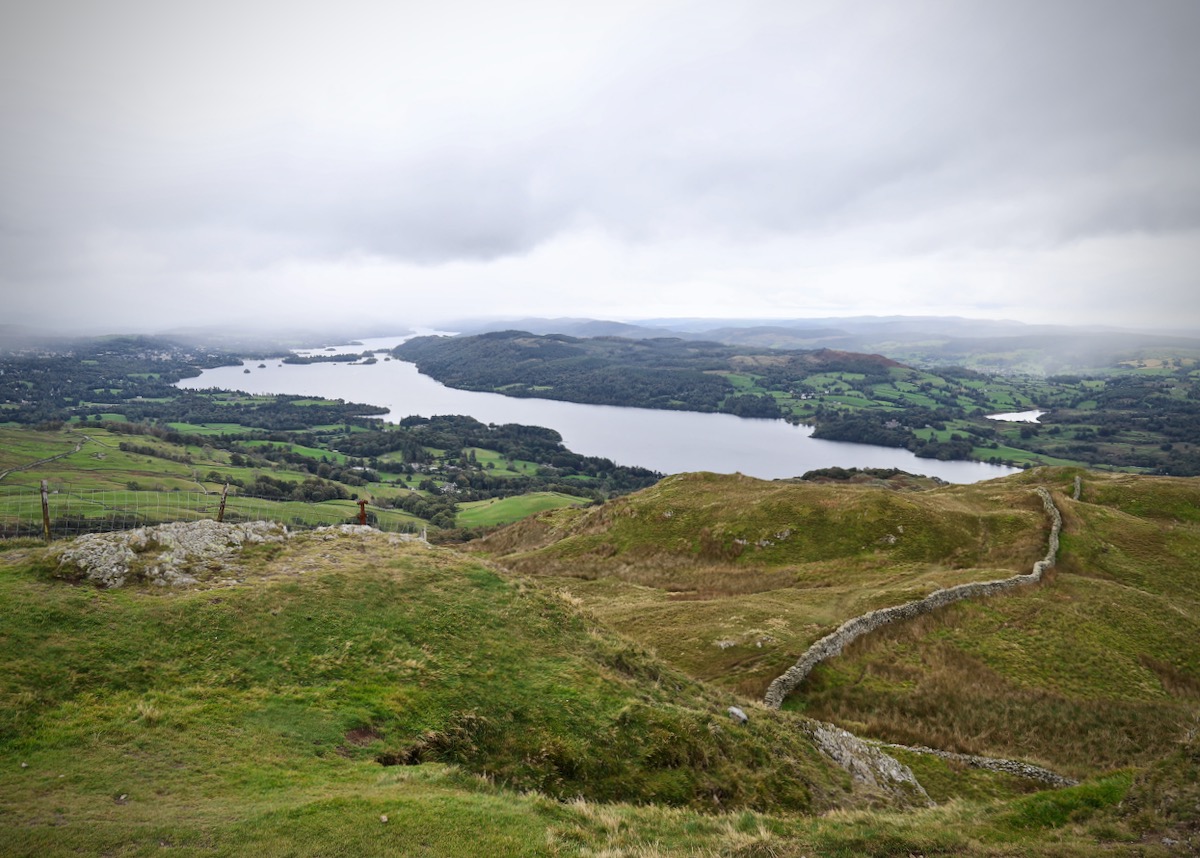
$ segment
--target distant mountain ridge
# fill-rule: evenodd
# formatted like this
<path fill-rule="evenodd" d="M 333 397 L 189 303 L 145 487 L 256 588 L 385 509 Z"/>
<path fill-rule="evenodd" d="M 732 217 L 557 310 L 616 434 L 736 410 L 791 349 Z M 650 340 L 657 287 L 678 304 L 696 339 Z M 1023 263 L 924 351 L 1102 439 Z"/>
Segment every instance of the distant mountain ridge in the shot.
<path fill-rule="evenodd" d="M 758 319 L 654 319 L 625 322 L 584 318 L 526 318 L 511 320 L 457 322 L 449 327 L 468 335 L 516 328 L 540 335 L 559 334 L 581 337 L 614 336 L 641 339 L 669 336 L 749 347 L 779 349 L 832 348 L 851 352 L 878 353 L 910 365 L 925 367 L 959 365 L 983 371 L 1015 371 L 1036 374 L 1101 371 L 1125 361 L 1159 357 L 1200 357 L 1200 330 L 1159 332 L 1089 326 L 1030 324 L 1009 320 L 986 320 L 951 317 L 864 316 L 782 320 Z"/>

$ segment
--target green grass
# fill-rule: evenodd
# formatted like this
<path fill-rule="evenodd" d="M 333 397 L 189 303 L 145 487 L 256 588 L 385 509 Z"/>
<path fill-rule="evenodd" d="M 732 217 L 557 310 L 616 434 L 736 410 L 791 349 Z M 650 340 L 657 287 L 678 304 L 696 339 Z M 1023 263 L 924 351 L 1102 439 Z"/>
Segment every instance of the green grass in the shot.
<path fill-rule="evenodd" d="M 540 543 L 540 562 L 562 562 L 552 577 L 514 579 L 456 551 L 390 543 L 386 537 L 296 538 L 282 551 L 250 551 L 241 585 L 106 592 L 55 578 L 42 550 L 25 541 L 0 554 L 0 760 L 0 839 L 6 855 L 388 855 L 879 855 L 1160 855 L 1164 835 L 1186 843 L 1199 794 L 1194 613 L 1197 482 L 1085 475 L 1085 504 L 1065 502 L 1064 556 L 1050 584 L 1029 593 L 959 607 L 868 640 L 817 672 L 816 698 L 866 704 L 838 717 L 866 732 L 902 700 L 912 736 L 1055 763 L 1093 778 L 1072 789 L 1028 794 L 1028 782 L 901 752 L 941 806 L 922 810 L 891 809 L 803 741 L 794 714 L 767 712 L 676 671 L 671 639 L 728 630 L 735 644 L 722 650 L 708 640 L 691 673 L 739 669 L 737 661 L 777 646 L 794 624 L 799 638 L 875 602 L 1026 560 L 1044 534 L 1029 486 L 1069 489 L 1074 471 L 1046 471 L 910 496 L 866 486 L 790 486 L 699 475 L 593 510 L 556 510 L 510 528 L 508 549 Z M 717 563 L 697 556 L 730 543 L 672 543 L 677 518 L 731 536 L 819 508 L 852 537 L 820 550 L 798 538 Z M 659 654 L 608 632 L 597 619 L 623 612 L 627 632 L 659 634 Z M 855 541 L 902 520 L 912 546 L 855 545 Z M 749 708 L 751 724 L 735 728 L 723 712 L 731 702 Z M 663 609 L 695 611 L 662 634 Z M 1032 734 L 1025 748 L 1005 737 Z M 708 580 L 707 598 L 689 598 Z M 691 590 L 670 590 L 674 575 Z M 1085 766 L 1071 754 L 1096 754 Z"/>
<path fill-rule="evenodd" d="M 66 433 L 37 431 L 22 427 L 0 427 L 0 471 L 27 465 L 38 460 L 70 452 L 75 446 L 78 439 Z M 6 480 L 11 483 L 15 481 L 11 477 Z"/>
<path fill-rule="evenodd" d="M 1007 800 L 1019 795 L 1033 793 L 1045 788 L 1038 782 L 1003 773 L 971 767 L 959 761 L 950 761 L 934 755 L 918 753 L 892 748 L 886 748 L 887 753 L 909 767 L 932 799 L 940 804 L 952 801 L 990 802 Z"/>
<path fill-rule="evenodd" d="M 240 424 L 215 422 L 200 424 L 181 422 L 175 422 L 167 425 L 180 432 L 195 435 L 206 435 L 237 434 L 247 431 L 247 427 Z"/>
<path fill-rule="evenodd" d="M 325 460 L 339 464 L 344 464 L 349 457 L 339 452 L 292 443 L 253 440 L 245 442 L 245 446 L 254 447 L 270 447 L 281 448 L 289 451 L 318 461 Z"/>
<path fill-rule="evenodd" d="M 564 510 L 530 519 L 482 540 L 478 546 L 522 573 L 550 577 L 619 630 L 655 648 L 660 655 L 691 674 L 756 696 L 808 646 L 847 618 L 871 609 L 919 598 L 940 587 L 1025 572 L 1044 551 L 1045 520 L 1038 501 L 1026 488 L 987 484 L 925 492 L 898 492 L 869 486 L 759 481 L 744 477 L 695 474 L 670 477 L 651 489 L 586 510 Z"/>
<path fill-rule="evenodd" d="M 957 605 L 916 622 L 884 630 L 851 646 L 844 655 L 820 667 L 790 705 L 817 717 L 832 719 L 877 738 L 962 751 L 1039 760 L 1051 767 L 1086 775 L 1134 763 L 1144 765 L 1170 751 L 1200 706 L 1200 600 L 1196 599 L 1200 553 L 1200 524 L 1195 513 L 1200 481 L 1088 474 L 1083 482 L 1096 503 L 1063 502 L 1066 526 L 1057 569 L 1046 584 L 1013 596 Z M 1162 511 L 1156 518 L 1133 516 L 1119 507 L 1139 508 L 1139 503 Z"/>
<path fill-rule="evenodd" d="M 525 521 L 478 543 L 514 570 L 542 576 L 571 592 L 600 617 L 690 674 L 746 694 L 759 695 L 807 646 L 845 620 L 871 609 L 917 599 L 940 587 L 1027 572 L 1044 551 L 1047 523 L 1028 488 L 1042 483 L 1058 490 L 1067 520 L 1058 570 L 1048 584 L 984 602 L 961 603 L 922 620 L 877 632 L 819 669 L 788 706 L 889 741 L 1034 760 L 1081 775 L 1150 760 L 1166 752 L 1200 699 L 1200 602 L 1195 598 L 1200 547 L 1200 481 L 1086 474 L 1084 496 L 1107 504 L 1072 504 L 1068 499 L 1076 470 L 1041 469 L 987 483 L 906 494 L 876 487 L 767 483 L 736 477 L 689 475 L 668 478 L 656 487 L 592 510 L 561 511 Z M 1063 722 L 1078 727 L 1061 737 Z"/>
<path fill-rule="evenodd" d="M 3 614 L 0 740 L 4 758 L 28 763 L 0 771 L 0 829 L 51 845 L 96 823 L 195 844 L 198 830 L 248 833 L 266 815 L 302 820 L 325 801 L 374 808 L 398 778 L 375 759 L 451 763 L 507 786 L 556 796 L 653 802 L 680 806 L 810 810 L 856 801 L 842 787 L 843 778 L 782 718 L 760 718 L 746 728 L 732 729 L 723 709 L 730 701 L 673 673 L 646 653 L 595 628 L 568 602 L 507 581 L 479 564 L 441 550 L 396 545 L 381 537 L 326 540 L 301 536 L 279 556 L 264 555 L 244 586 L 184 591 L 101 591 L 56 581 L 38 553 L 0 555 L 0 610 Z"/>
<path fill-rule="evenodd" d="M 1035 453 L 1015 447 L 1000 444 L 996 447 L 977 447 L 973 449 L 972 454 L 975 458 L 984 461 L 995 456 L 1005 462 L 1012 462 L 1019 466 L 1027 465 L 1039 467 L 1044 466 L 1067 467 L 1084 467 L 1086 463 L 1074 460 Z"/>
<path fill-rule="evenodd" d="M 509 459 L 497 451 L 484 448 L 474 447 L 468 449 L 474 452 L 480 466 L 486 468 L 489 475 L 496 476 L 513 476 L 535 472 L 538 467 L 536 463 L 524 460 L 515 460 Z M 436 451 L 436 455 L 443 456 L 446 451 Z M 508 467 L 510 461 L 513 467 Z"/>
<path fill-rule="evenodd" d="M 233 467 L 228 464 L 228 452 L 175 444 L 150 436 L 126 436 L 101 428 L 88 427 L 74 432 L 38 432 L 24 428 L 0 428 L 0 460 L 6 467 L 24 467 L 9 474 L 0 487 L 34 490 L 43 478 L 50 485 L 50 517 L 104 520 L 131 515 L 146 523 L 216 517 L 216 496 L 226 481 L 238 480 L 249 486 L 260 473 L 298 483 L 312 475 L 305 471 L 282 468 Z M 235 485 L 227 507 L 231 520 L 237 517 L 268 517 L 306 527 L 356 520 L 359 510 L 354 500 L 332 501 L 319 504 L 241 497 Z M 27 493 L 7 494 L 0 490 L 0 516 L 4 522 L 40 520 L 40 510 L 29 510 Z M 386 529 L 418 530 L 428 522 L 402 511 L 373 506 L 371 512 L 380 526 Z M 346 487 L 348 491 L 383 501 L 403 490 L 375 482 L 366 487 Z M 192 463 L 118 449 L 123 441 L 158 451 L 167 456 L 191 455 Z M 345 458 L 316 448 L 288 445 L 305 454 Z M 195 499 L 202 490 L 211 496 L 201 503 Z M 40 464 L 34 463 L 54 456 L 62 457 Z M 218 480 L 207 479 L 215 471 Z"/>
<path fill-rule="evenodd" d="M 578 497 L 556 492 L 535 492 L 506 498 L 485 500 L 460 504 L 457 522 L 460 527 L 478 527 L 509 523 L 546 510 L 579 505 L 587 501 Z"/>

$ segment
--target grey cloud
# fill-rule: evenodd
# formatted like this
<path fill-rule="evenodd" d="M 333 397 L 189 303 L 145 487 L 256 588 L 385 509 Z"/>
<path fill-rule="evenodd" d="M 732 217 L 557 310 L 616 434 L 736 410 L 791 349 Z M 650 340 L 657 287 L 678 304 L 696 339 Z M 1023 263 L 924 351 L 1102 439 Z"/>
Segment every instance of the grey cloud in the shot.
<path fill-rule="evenodd" d="M 786 2 L 629 5 L 610 12 L 589 4 L 561 47 L 552 28 L 569 26 L 551 4 L 517 4 L 499 13 L 462 4 L 443 19 L 400 6 L 359 1 L 341 13 L 321 4 L 218 3 L 208 7 L 135 2 L 100 4 L 73 18 L 66 3 L 7 10 L 0 27 L 0 104 L 7 118 L 0 140 L 0 271 L 10 281 L 98 276 L 130 256 L 163 273 L 269 268 L 285 260 L 332 260 L 359 255 L 429 266 L 519 257 L 582 229 L 597 230 L 635 248 L 690 238 L 747 247 L 784 237 L 873 241 L 899 254 L 1041 248 L 1129 233 L 1168 236 L 1200 227 L 1200 115 L 1193 90 L 1200 77 L 1200 5 L 1188 1 Z"/>

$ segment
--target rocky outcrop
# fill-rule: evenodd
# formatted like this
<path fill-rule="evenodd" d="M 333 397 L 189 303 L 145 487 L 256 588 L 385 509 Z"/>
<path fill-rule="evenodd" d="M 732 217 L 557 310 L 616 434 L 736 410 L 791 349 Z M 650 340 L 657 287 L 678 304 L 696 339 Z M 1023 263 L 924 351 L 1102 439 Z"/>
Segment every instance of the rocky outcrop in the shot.
<path fill-rule="evenodd" d="M 1047 552 L 1043 559 L 1036 562 L 1030 573 L 999 580 L 964 584 L 936 591 L 925 598 L 897 606 L 876 610 L 848 620 L 834 631 L 814 643 L 790 669 L 771 683 L 764 698 L 765 706 L 778 709 L 786 697 L 799 686 L 817 664 L 841 653 L 848 644 L 867 633 L 894 622 L 911 619 L 964 599 L 991 596 L 1022 586 L 1039 582 L 1045 571 L 1053 567 L 1058 550 L 1062 518 L 1048 491 L 1039 486 L 1036 491 L 1040 496 L 1051 523 Z"/>
<path fill-rule="evenodd" d="M 180 586 L 218 579 L 226 583 L 239 581 L 239 555 L 246 546 L 267 543 L 283 543 L 294 536 L 283 524 L 267 521 L 232 523 L 201 520 L 190 522 L 177 522 L 119 532 L 84 535 L 51 551 L 58 561 L 58 574 L 62 577 L 91 581 L 105 588 L 119 587 L 134 582 L 150 583 L 162 586 Z M 342 524 L 321 527 L 304 532 L 303 539 L 333 540 L 351 536 L 369 536 L 387 540 L 390 544 L 411 543 L 427 544 L 422 536 L 403 534 L 384 534 L 369 525 Z"/>
<path fill-rule="evenodd" d="M 220 523 L 209 520 L 191 522 L 178 522 L 120 532 L 83 535 L 56 551 L 59 574 L 65 577 L 82 578 L 106 588 L 120 587 L 135 580 L 164 586 L 193 584 L 216 568 L 222 568 L 246 545 L 285 542 L 289 536 L 287 528 L 275 522 Z"/>
<path fill-rule="evenodd" d="M 931 807 L 934 803 L 909 768 L 871 744 L 836 726 L 818 721 L 808 721 L 805 731 L 816 747 L 849 773 L 853 779 L 876 791 L 884 793 L 906 804 L 922 804 Z"/>

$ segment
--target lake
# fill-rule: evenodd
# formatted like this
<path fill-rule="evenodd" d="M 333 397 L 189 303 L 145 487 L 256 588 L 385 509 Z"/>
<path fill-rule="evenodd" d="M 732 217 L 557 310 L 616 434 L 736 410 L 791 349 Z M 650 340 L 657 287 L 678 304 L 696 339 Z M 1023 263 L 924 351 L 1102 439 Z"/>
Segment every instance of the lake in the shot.
<path fill-rule="evenodd" d="M 1020 412 L 1010 412 L 990 415 L 986 415 L 986 419 L 1008 422 L 1038 423 L 1040 417 L 1049 412 L 1041 410 L 1031 410 Z"/>
<path fill-rule="evenodd" d="M 517 423 L 549 427 L 562 434 L 564 446 L 577 453 L 608 458 L 619 464 L 641 466 L 665 473 L 700 471 L 744 474 L 764 479 L 794 477 L 810 470 L 827 467 L 893 468 L 938 477 L 952 483 L 970 483 L 1007 475 L 1017 469 L 983 463 L 922 459 L 907 450 L 813 439 L 811 427 L 791 425 L 782 420 L 750 419 L 727 415 L 583 404 L 456 390 L 419 373 L 414 364 L 393 359 L 380 355 L 376 364 L 322 363 L 292 366 L 275 360 L 243 362 L 242 366 L 205 370 L 200 377 L 182 380 L 178 386 L 189 389 L 215 387 L 261 394 L 311 395 L 388 407 L 383 419 L 396 422 L 408 415 L 466 414 L 486 423 Z M 362 339 L 358 345 L 334 345 L 336 353 L 355 353 L 394 348 L 406 337 Z M 303 353 L 322 354 L 324 348 Z"/>

